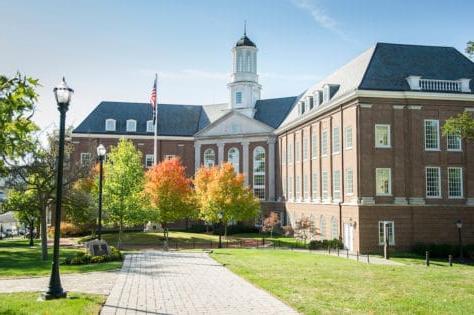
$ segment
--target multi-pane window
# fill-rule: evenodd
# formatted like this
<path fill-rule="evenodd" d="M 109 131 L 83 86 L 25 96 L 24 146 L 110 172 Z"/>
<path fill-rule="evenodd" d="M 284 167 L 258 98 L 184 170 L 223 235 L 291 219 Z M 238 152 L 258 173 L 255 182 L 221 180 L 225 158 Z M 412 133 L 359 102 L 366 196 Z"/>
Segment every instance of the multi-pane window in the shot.
<path fill-rule="evenodd" d="M 323 200 L 327 200 L 329 198 L 329 194 L 328 177 L 328 173 L 327 171 L 323 171 L 321 174 L 321 180 L 322 196 Z"/>
<path fill-rule="evenodd" d="M 288 196 L 287 191 L 287 179 L 284 179 L 283 177 L 282 184 L 282 195 L 283 197 L 287 197 Z"/>
<path fill-rule="evenodd" d="M 429 198 L 440 198 L 441 196 L 441 183 L 440 168 L 438 167 L 426 167 L 426 171 L 425 169 L 426 175 L 426 197 Z"/>
<path fill-rule="evenodd" d="M 293 161 L 293 147 L 291 143 L 288 144 L 287 159 L 287 160 L 290 165 Z"/>
<path fill-rule="evenodd" d="M 316 133 L 314 130 L 311 135 L 311 155 L 313 159 L 317 158 L 317 138 Z"/>
<path fill-rule="evenodd" d="M 340 200 L 341 198 L 341 173 L 339 170 L 335 170 L 334 172 L 333 170 L 333 198 L 337 200 Z"/>
<path fill-rule="evenodd" d="M 332 137 L 332 151 L 335 155 L 336 154 L 340 152 L 340 131 L 339 127 L 335 127 L 333 128 Z"/>
<path fill-rule="evenodd" d="M 317 173 L 315 172 L 313 172 L 312 175 L 312 199 L 315 200 L 317 199 L 317 195 L 318 183 Z"/>
<path fill-rule="evenodd" d="M 463 169 L 460 167 L 448 167 L 448 197 L 451 198 L 462 198 L 463 196 Z"/>
<path fill-rule="evenodd" d="M 344 136 L 345 144 L 345 149 L 352 149 L 352 128 L 353 127 L 349 126 L 345 128 L 345 138 Z"/>
<path fill-rule="evenodd" d="M 321 155 L 323 156 L 327 156 L 328 152 L 328 132 L 327 130 L 323 130 L 321 136 Z"/>
<path fill-rule="evenodd" d="M 376 168 L 376 195 L 381 196 L 387 195 L 391 195 L 391 169 L 389 168 Z"/>
<path fill-rule="evenodd" d="M 309 182 L 308 177 L 309 176 L 305 175 L 303 177 L 303 185 L 304 199 L 307 200 L 309 199 Z"/>
<path fill-rule="evenodd" d="M 240 153 L 238 149 L 234 147 L 228 150 L 228 157 L 227 161 L 232 164 L 236 173 L 238 173 L 240 170 L 239 166 L 240 158 Z"/>
<path fill-rule="evenodd" d="M 172 154 L 165 154 L 163 160 L 170 160 L 176 158 L 176 155 Z"/>
<path fill-rule="evenodd" d="M 336 218 L 334 216 L 332 217 L 331 218 L 331 239 L 337 239 L 338 237 L 338 226 Z"/>
<path fill-rule="evenodd" d="M 145 166 L 148 168 L 152 167 L 154 164 L 154 155 L 152 154 L 147 154 L 145 157 Z"/>
<path fill-rule="evenodd" d="M 458 135 L 450 133 L 450 134 L 447 135 L 447 150 L 450 151 L 460 151 L 462 150 L 461 137 Z"/>
<path fill-rule="evenodd" d="M 293 179 L 290 175 L 288 178 L 288 197 L 289 199 L 293 199 Z"/>
<path fill-rule="evenodd" d="M 146 128 L 147 132 L 154 132 L 154 125 L 152 120 L 148 120 L 146 124 Z"/>
<path fill-rule="evenodd" d="M 300 176 L 296 176 L 295 178 L 296 182 L 296 187 L 295 191 L 296 193 L 295 192 L 296 197 L 298 200 L 301 199 L 301 185 Z"/>
<path fill-rule="evenodd" d="M 322 214 L 320 217 L 320 235 L 321 239 L 325 239 L 327 238 L 326 233 L 326 223 L 325 218 Z"/>
<path fill-rule="evenodd" d="M 207 167 L 211 167 L 215 165 L 215 152 L 213 149 L 209 148 L 204 151 L 204 165 Z"/>
<path fill-rule="evenodd" d="M 259 146 L 254 149 L 253 158 L 253 187 L 254 195 L 261 199 L 265 199 L 265 149 Z"/>
<path fill-rule="evenodd" d="M 425 150 L 438 150 L 440 149 L 439 140 L 439 120 L 424 120 L 424 124 L 425 144 Z"/>
<path fill-rule="evenodd" d="M 301 158 L 301 148 L 300 143 L 301 142 L 297 141 L 295 143 L 295 160 L 296 162 L 300 162 Z"/>
<path fill-rule="evenodd" d="M 395 245 L 394 221 L 379 221 L 379 245 L 384 245 L 385 243 L 386 238 L 388 238 L 388 241 L 389 245 Z M 387 235 L 385 234 L 386 232 L 384 231 L 387 231 Z"/>
<path fill-rule="evenodd" d="M 116 121 L 113 119 L 106 119 L 105 124 L 105 130 L 108 131 L 115 131 L 116 129 Z"/>
<path fill-rule="evenodd" d="M 137 124 L 136 120 L 131 119 L 126 121 L 126 131 L 129 132 L 136 132 L 136 124 Z"/>
<path fill-rule="evenodd" d="M 303 159 L 306 160 L 308 159 L 308 139 L 305 135 L 303 138 Z"/>
<path fill-rule="evenodd" d="M 390 125 L 375 124 L 375 147 L 380 148 L 388 148 L 391 146 L 390 139 Z"/>
<path fill-rule="evenodd" d="M 236 98 L 236 104 L 241 104 L 242 102 L 242 92 L 236 92 L 235 96 Z"/>
<path fill-rule="evenodd" d="M 91 161 L 91 153 L 81 153 L 80 156 L 80 163 L 82 166 L 86 166 L 90 165 Z"/>
<path fill-rule="evenodd" d="M 353 192 L 353 173 L 351 168 L 347 168 L 345 169 L 344 184 L 344 189 L 346 194 L 352 194 Z"/>

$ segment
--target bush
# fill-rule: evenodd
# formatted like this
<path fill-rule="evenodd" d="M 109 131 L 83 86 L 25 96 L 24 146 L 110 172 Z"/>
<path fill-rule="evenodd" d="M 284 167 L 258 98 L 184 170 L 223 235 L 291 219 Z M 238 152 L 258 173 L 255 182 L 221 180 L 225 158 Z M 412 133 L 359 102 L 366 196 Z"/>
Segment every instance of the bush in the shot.
<path fill-rule="evenodd" d="M 66 258 L 63 262 L 63 264 L 70 265 L 81 265 L 88 264 L 101 263 L 115 261 L 123 261 L 123 254 L 119 250 L 112 246 L 110 246 L 110 255 L 95 256 L 91 256 L 85 252 L 78 252 L 75 256 Z"/>
<path fill-rule="evenodd" d="M 287 226 L 283 226 L 282 228 L 284 232 L 284 235 L 287 236 L 292 236 L 294 235 L 294 231 L 291 225 L 285 225 Z"/>
<path fill-rule="evenodd" d="M 61 233 L 61 237 L 69 237 L 82 236 L 88 233 L 89 232 L 82 229 L 78 226 L 68 222 L 61 222 L 61 227 L 60 229 Z M 48 233 L 52 238 L 54 234 L 54 226 L 52 226 L 48 229 Z"/>
<path fill-rule="evenodd" d="M 244 233 L 259 233 L 259 229 L 257 227 L 249 225 L 246 225 L 242 223 L 238 223 L 238 224 L 228 226 L 227 229 L 227 235 L 237 234 Z M 213 235 L 217 235 L 220 233 L 220 229 L 217 225 L 213 230 Z M 224 232 L 224 229 L 222 229 L 222 232 Z"/>
<path fill-rule="evenodd" d="M 332 239 L 334 240 L 321 240 L 323 241 L 314 240 L 310 241 L 308 245 L 308 248 L 312 250 L 325 249 L 331 248 L 332 249 L 338 249 L 336 248 L 343 249 L 343 242 L 337 239 Z"/>
<path fill-rule="evenodd" d="M 188 231 L 194 233 L 200 233 L 207 232 L 207 228 L 205 224 L 192 224 Z"/>
<path fill-rule="evenodd" d="M 459 256 L 459 246 L 455 245 L 443 244 L 438 244 L 430 243 L 432 244 L 421 243 L 417 243 L 413 246 L 412 251 L 416 254 L 422 256 L 426 256 L 426 251 L 430 251 L 430 257 L 437 258 L 446 258 L 450 255 L 453 255 L 455 257 Z M 474 259 L 474 244 L 471 244 L 463 246 L 463 252 L 465 257 L 468 258 Z"/>

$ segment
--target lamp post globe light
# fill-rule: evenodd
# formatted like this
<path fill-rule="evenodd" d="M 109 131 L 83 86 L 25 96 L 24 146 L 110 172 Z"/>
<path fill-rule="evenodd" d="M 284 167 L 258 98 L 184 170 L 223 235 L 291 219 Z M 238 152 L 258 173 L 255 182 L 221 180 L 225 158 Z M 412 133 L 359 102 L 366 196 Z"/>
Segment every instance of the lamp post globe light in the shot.
<path fill-rule="evenodd" d="M 100 166 L 99 179 L 99 185 L 98 216 L 98 239 L 101 240 L 102 222 L 102 194 L 103 172 L 103 164 L 106 154 L 106 149 L 101 143 L 97 148 L 97 154 L 99 161 Z"/>
<path fill-rule="evenodd" d="M 461 262 L 465 261 L 464 260 L 463 252 L 462 235 L 462 226 L 463 224 L 461 220 L 458 220 L 456 223 L 457 229 L 458 229 L 459 247 L 460 255 L 459 257 Z"/>
<path fill-rule="evenodd" d="M 42 294 L 42 298 L 46 300 L 61 298 L 66 297 L 66 293 L 63 289 L 61 285 L 59 270 L 60 230 L 63 180 L 64 145 L 65 137 L 65 120 L 67 111 L 74 91 L 67 85 L 64 76 L 62 82 L 53 89 L 60 115 L 59 143 L 56 176 L 56 196 L 54 230 L 54 241 L 52 266 L 50 280 L 48 290 Z"/>

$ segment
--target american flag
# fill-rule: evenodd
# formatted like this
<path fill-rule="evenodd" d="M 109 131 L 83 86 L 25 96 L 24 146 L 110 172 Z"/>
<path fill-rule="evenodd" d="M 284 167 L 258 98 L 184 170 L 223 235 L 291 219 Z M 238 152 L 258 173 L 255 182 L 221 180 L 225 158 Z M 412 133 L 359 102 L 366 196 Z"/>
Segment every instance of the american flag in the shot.
<path fill-rule="evenodd" d="M 150 102 L 152 107 L 153 113 L 153 121 L 154 125 L 156 121 L 156 117 L 157 99 L 157 75 L 155 75 L 155 78 L 153 87 L 150 98 Z"/>

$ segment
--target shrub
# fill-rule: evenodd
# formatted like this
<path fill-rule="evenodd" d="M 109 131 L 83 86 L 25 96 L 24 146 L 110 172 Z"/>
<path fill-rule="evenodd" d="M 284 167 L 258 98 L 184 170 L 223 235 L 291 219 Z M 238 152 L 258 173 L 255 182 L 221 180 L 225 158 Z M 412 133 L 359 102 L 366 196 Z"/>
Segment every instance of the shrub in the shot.
<path fill-rule="evenodd" d="M 93 256 L 90 261 L 90 263 L 103 263 L 107 261 L 107 256 L 103 255 L 105 256 Z"/>
<path fill-rule="evenodd" d="M 332 239 L 334 240 L 320 240 L 322 241 L 316 240 L 309 241 L 308 248 L 314 250 L 321 249 L 325 249 L 329 248 L 334 249 L 338 249 L 336 248 L 343 249 L 343 242 L 337 239 Z"/>
<path fill-rule="evenodd" d="M 291 225 L 285 225 L 287 226 L 283 226 L 284 235 L 287 236 L 292 236 L 294 235 L 294 231 Z"/>
<path fill-rule="evenodd" d="M 430 252 L 430 257 L 437 258 L 446 258 L 450 255 L 453 255 L 455 257 L 459 256 L 459 246 L 455 245 L 445 244 L 438 244 L 430 243 L 432 244 L 421 243 L 417 243 L 413 246 L 412 251 L 416 254 L 421 256 L 425 256 L 427 250 Z M 470 244 L 463 246 L 463 252 L 465 257 L 474 259 L 474 244 Z"/>
<path fill-rule="evenodd" d="M 112 246 L 110 246 L 110 255 L 95 256 L 91 256 L 85 252 L 78 252 L 75 256 L 71 257 L 67 257 L 63 262 L 63 264 L 70 265 L 80 265 L 87 264 L 102 263 L 112 261 L 123 261 L 123 254 L 119 250 Z"/>
<path fill-rule="evenodd" d="M 237 234 L 244 233 L 259 233 L 259 229 L 255 226 L 247 225 L 243 223 L 239 223 L 234 225 L 229 225 L 227 228 L 227 235 Z M 220 233 L 220 229 L 217 225 L 213 230 L 213 235 L 217 235 Z M 224 230 L 223 228 L 222 231 Z"/>
<path fill-rule="evenodd" d="M 205 224 L 192 224 L 190 228 L 187 230 L 190 232 L 196 233 L 200 233 L 207 232 L 207 228 Z"/>
<path fill-rule="evenodd" d="M 87 231 L 85 231 L 78 226 L 68 222 L 61 222 L 61 227 L 60 229 L 61 233 L 61 237 L 68 237 L 81 236 L 87 233 Z M 54 234 L 54 226 L 51 226 L 48 230 L 48 235 L 53 236 Z"/>

